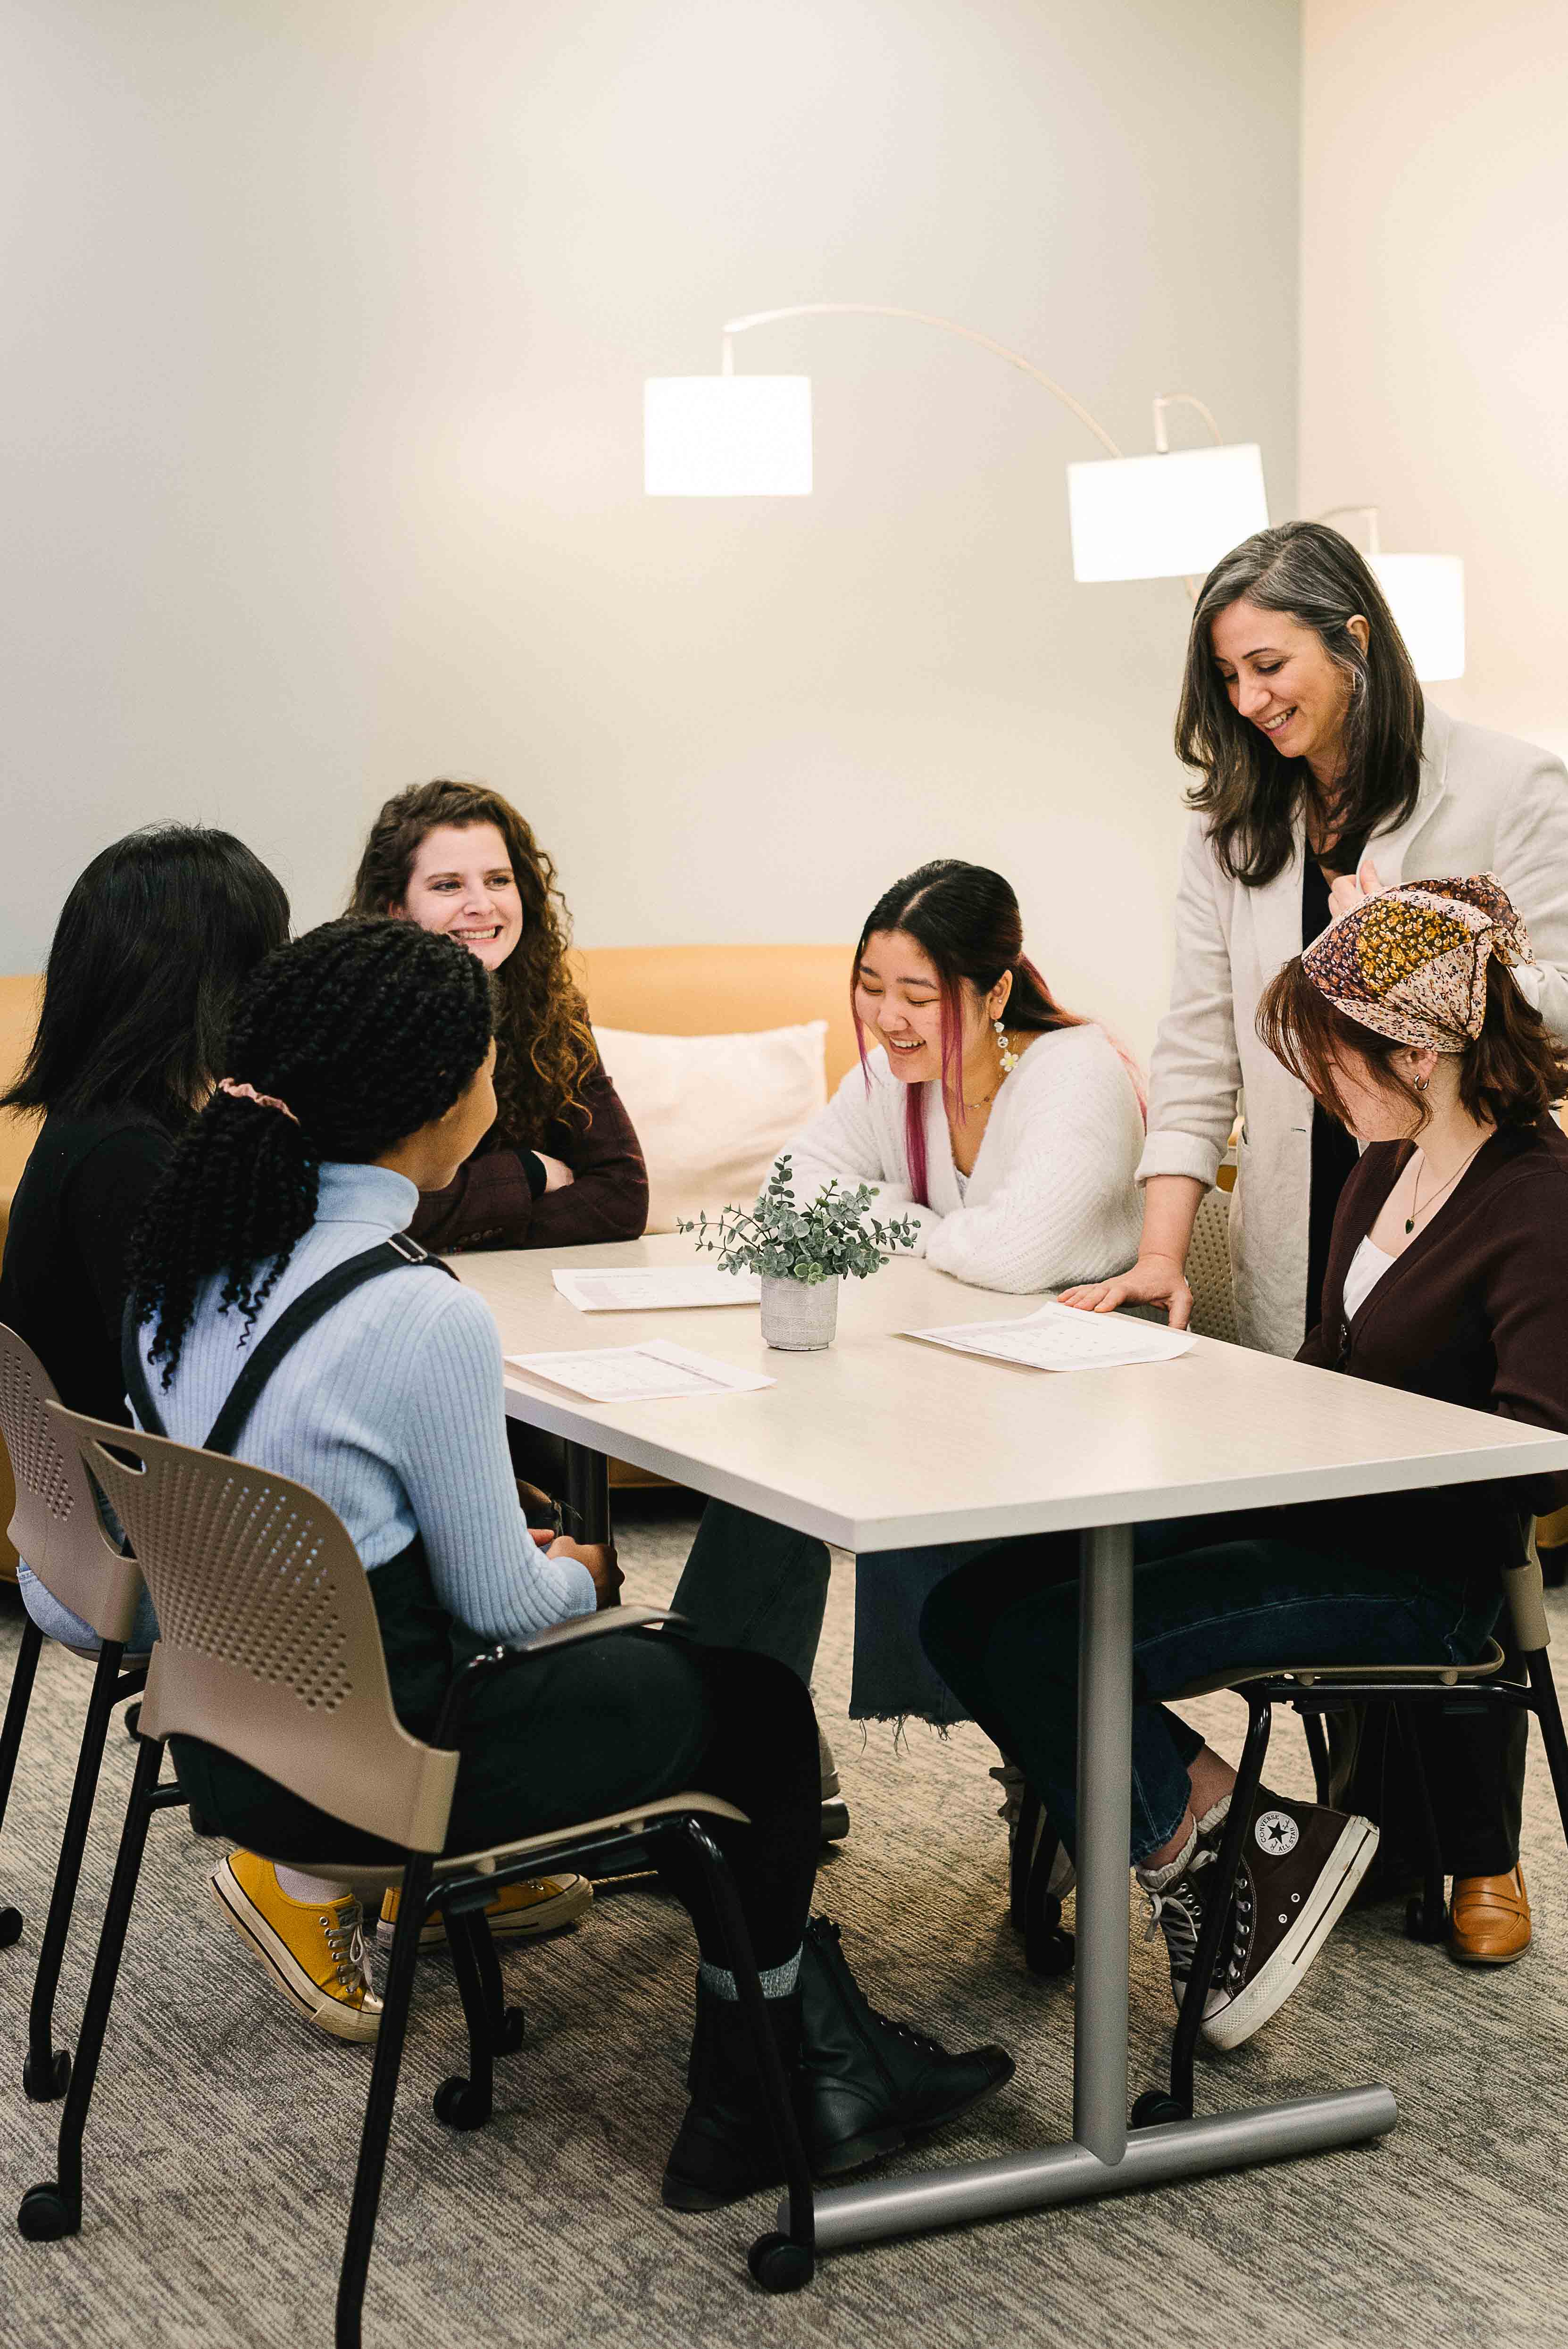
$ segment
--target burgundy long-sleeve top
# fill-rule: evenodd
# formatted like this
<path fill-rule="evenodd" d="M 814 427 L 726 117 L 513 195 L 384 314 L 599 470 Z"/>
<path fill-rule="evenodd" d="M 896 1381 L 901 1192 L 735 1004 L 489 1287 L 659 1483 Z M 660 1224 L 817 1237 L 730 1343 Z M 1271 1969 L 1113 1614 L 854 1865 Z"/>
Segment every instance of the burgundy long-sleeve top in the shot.
<path fill-rule="evenodd" d="M 646 1227 L 649 1191 L 645 1162 L 631 1122 L 606 1071 L 597 1063 L 582 1088 L 582 1107 L 527 1137 L 508 1136 L 493 1126 L 447 1188 L 422 1195 L 410 1228 L 413 1238 L 433 1251 L 446 1253 L 472 1248 L 561 1247 L 639 1237 Z M 574 1173 L 573 1184 L 534 1198 L 520 1154 L 520 1145 L 565 1162 Z"/>
<path fill-rule="evenodd" d="M 1550 1119 L 1537 1126 L 1501 1128 L 1484 1144 L 1448 1201 L 1381 1277 L 1352 1320 L 1345 1319 L 1344 1288 L 1350 1264 L 1411 1154 L 1410 1143 L 1371 1144 L 1349 1176 L 1340 1197 L 1324 1286 L 1322 1319 L 1299 1351 L 1298 1361 L 1555 1431 L 1568 1431 L 1568 1141 Z M 1520 1513 L 1545 1513 L 1568 1502 L 1568 1475 L 1551 1475 L 1385 1496 L 1380 1508 L 1363 1502 L 1335 1506 L 1367 1512 L 1400 1538 L 1403 1551 L 1417 1541 L 1438 1569 L 1453 1573 L 1468 1555 L 1516 1562 Z"/>

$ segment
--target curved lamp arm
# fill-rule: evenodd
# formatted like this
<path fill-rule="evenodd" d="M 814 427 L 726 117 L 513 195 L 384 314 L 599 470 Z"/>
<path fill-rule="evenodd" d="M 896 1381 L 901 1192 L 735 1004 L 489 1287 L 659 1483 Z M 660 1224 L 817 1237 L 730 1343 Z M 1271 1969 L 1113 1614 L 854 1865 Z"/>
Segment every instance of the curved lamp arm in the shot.
<path fill-rule="evenodd" d="M 1319 523 L 1327 523 L 1340 516 L 1355 516 L 1365 522 L 1367 528 L 1368 543 L 1366 553 L 1375 556 L 1380 553 L 1378 528 L 1378 508 L 1375 505 L 1352 505 L 1336 506 L 1324 512 L 1314 518 Z"/>
<path fill-rule="evenodd" d="M 728 321 L 722 328 L 722 372 L 726 376 L 733 374 L 732 336 L 757 326 L 781 321 L 835 315 L 865 315 L 901 318 L 935 326 L 988 349 L 1036 381 L 1069 409 L 1116 459 L 1123 455 L 1118 446 L 1087 409 L 1058 383 L 1021 355 L 991 337 L 942 316 L 892 305 L 856 303 L 824 303 L 797 305 L 751 314 Z"/>
<path fill-rule="evenodd" d="M 1195 410 L 1206 425 L 1215 445 L 1222 445 L 1222 436 L 1213 414 L 1205 403 L 1190 393 L 1179 392 L 1176 394 L 1157 396 L 1153 402 L 1155 450 L 1160 454 L 1169 453 L 1165 412 L 1171 407 L 1184 405 Z"/>

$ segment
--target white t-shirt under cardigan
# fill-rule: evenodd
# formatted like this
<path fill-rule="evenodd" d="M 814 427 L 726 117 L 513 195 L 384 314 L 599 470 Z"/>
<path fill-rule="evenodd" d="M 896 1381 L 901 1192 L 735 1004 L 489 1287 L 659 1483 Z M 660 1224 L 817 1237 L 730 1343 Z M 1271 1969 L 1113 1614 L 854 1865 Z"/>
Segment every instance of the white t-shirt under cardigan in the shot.
<path fill-rule="evenodd" d="M 240 1438 L 239 1457 L 302 1482 L 327 1501 L 344 1523 L 368 1571 L 375 1571 L 421 1535 L 436 1594 L 451 1613 L 482 1637 L 514 1640 L 596 1608 L 593 1578 L 575 1559 L 548 1560 L 525 1531 L 504 1435 L 504 1377 L 500 1340 L 489 1308 L 476 1293 L 432 1268 L 393 1271 L 369 1282 L 332 1307 L 285 1359 L 265 1388 Z M 420 1195 L 406 1178 L 385 1167 L 330 1163 L 321 1166 L 317 1216 L 261 1309 L 246 1348 L 241 1313 L 218 1311 L 219 1279 L 203 1283 L 171 1388 L 161 1391 L 161 1365 L 148 1359 L 149 1328 L 141 1331 L 142 1358 L 169 1435 L 202 1444 L 258 1340 L 283 1309 L 327 1270 L 408 1227 Z"/>
<path fill-rule="evenodd" d="M 929 1206 L 913 1203 L 906 1149 L 905 1086 L 891 1071 L 882 1047 L 848 1072 L 833 1097 L 791 1149 L 794 1196 L 805 1203 L 831 1178 L 878 1186 L 872 1212 L 880 1219 L 907 1213 L 921 1226 L 917 1252 L 968 1284 L 1026 1294 L 1111 1277 L 1137 1259 L 1142 1204 L 1133 1178 L 1144 1143 L 1142 1118 L 1128 1071 L 1101 1029 L 1086 1024 L 1039 1036 L 1023 1053 L 996 1096 L 972 1171 L 962 1178 L 955 1164 L 939 1085 L 923 1086 Z"/>

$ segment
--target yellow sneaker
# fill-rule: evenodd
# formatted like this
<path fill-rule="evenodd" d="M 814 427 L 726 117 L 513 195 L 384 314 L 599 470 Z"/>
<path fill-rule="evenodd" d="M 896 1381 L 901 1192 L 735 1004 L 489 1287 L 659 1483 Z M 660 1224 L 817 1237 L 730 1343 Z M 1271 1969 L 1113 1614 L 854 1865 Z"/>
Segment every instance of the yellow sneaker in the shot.
<path fill-rule="evenodd" d="M 589 1907 L 592 1898 L 592 1885 L 584 1876 L 573 1874 L 516 1882 L 503 1889 L 483 1912 L 495 1940 L 537 1936 L 553 1932 L 575 1921 Z M 394 1889 L 384 1895 L 377 1932 L 378 1942 L 389 1946 L 394 1937 L 400 1893 Z M 444 1920 L 439 1909 L 431 1914 L 420 1931 L 420 1946 L 425 1948 L 441 1945 L 447 1938 Z"/>
<path fill-rule="evenodd" d="M 365 1962 L 362 1904 L 351 1897 L 319 1905 L 295 1901 L 281 1890 L 274 1867 L 252 1853 L 237 1850 L 219 1864 L 210 1881 L 215 1903 L 289 2001 L 317 2026 L 334 2036 L 358 2042 L 376 2040 L 383 2003 L 372 1992 Z"/>

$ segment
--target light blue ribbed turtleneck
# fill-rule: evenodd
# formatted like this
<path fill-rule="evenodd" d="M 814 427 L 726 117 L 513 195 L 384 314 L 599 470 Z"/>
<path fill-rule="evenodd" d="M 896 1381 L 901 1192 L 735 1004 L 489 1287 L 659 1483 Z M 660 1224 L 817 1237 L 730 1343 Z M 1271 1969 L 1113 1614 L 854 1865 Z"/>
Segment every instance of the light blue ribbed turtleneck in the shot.
<path fill-rule="evenodd" d="M 491 1311 L 481 1298 L 435 1268 L 400 1269 L 370 1281 L 333 1307 L 286 1357 L 266 1386 L 236 1446 L 239 1457 L 296 1479 L 319 1494 L 343 1520 L 369 1571 L 387 1562 L 421 1534 L 437 1594 L 449 1610 L 481 1636 L 515 1640 L 595 1608 L 593 1580 L 576 1561 L 546 1559 L 524 1526 L 505 1440 L 502 1349 Z M 142 1354 L 168 1433 L 181 1442 L 202 1444 L 255 1343 L 279 1313 L 327 1271 L 408 1226 L 418 1202 L 414 1185 L 386 1167 L 330 1163 L 321 1166 L 317 1216 L 265 1301 L 245 1348 L 241 1314 L 218 1310 L 219 1279 L 203 1285 L 171 1388 L 161 1390 L 161 1367 Z"/>

